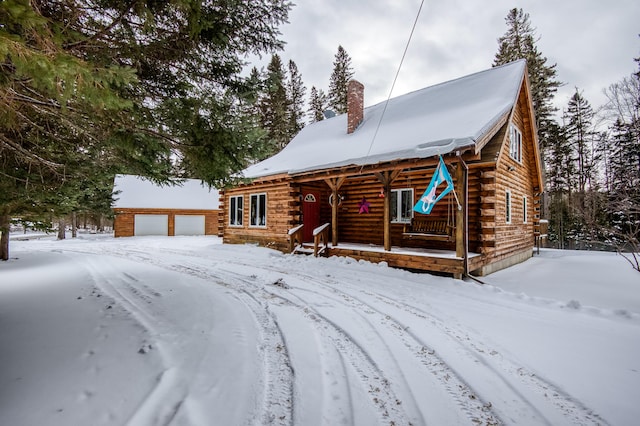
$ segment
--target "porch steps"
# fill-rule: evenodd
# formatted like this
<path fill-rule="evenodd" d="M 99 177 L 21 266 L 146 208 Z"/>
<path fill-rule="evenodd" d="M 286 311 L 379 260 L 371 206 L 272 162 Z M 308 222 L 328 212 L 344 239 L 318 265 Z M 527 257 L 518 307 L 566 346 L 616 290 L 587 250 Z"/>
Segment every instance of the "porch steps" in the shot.
<path fill-rule="evenodd" d="M 313 255 L 314 249 L 313 251 L 313 246 L 309 247 L 305 247 L 304 245 L 300 244 L 301 245 L 297 245 L 291 253 L 293 254 L 312 255 Z"/>
<path fill-rule="evenodd" d="M 313 255 L 314 253 L 314 248 L 313 243 L 305 243 L 307 244 L 302 244 L 295 247 L 292 253 L 292 254 Z M 326 251 L 324 247 L 323 247 L 319 249 L 318 254 L 320 256 L 326 256 Z"/>

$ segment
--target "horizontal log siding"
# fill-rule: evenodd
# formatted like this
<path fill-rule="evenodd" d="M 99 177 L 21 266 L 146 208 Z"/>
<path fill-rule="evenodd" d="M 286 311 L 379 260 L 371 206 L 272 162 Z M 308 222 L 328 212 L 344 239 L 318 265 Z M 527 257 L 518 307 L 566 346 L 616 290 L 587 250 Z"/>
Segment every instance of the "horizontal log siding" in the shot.
<path fill-rule="evenodd" d="M 435 168 L 409 172 L 403 172 L 392 184 L 392 189 L 414 188 L 414 197 L 413 204 L 415 204 L 423 194 L 430 182 Z M 451 250 L 455 250 L 455 241 L 450 241 L 452 242 L 424 239 L 426 240 L 403 238 L 404 224 L 399 224 L 391 223 L 391 237 L 392 245 L 404 247 L 416 247 L 433 248 Z M 428 217 L 448 221 L 455 227 L 455 211 L 456 207 L 450 212 L 448 211 L 450 202 L 456 203 L 451 192 L 435 205 Z M 448 167 L 455 184 L 455 173 L 452 167 Z M 426 216 L 414 212 L 414 216 L 419 217 L 424 217 Z"/>
<path fill-rule="evenodd" d="M 224 191 L 222 198 L 222 207 L 224 214 L 222 225 L 224 242 L 234 244 L 249 243 L 269 247 L 286 252 L 288 248 L 288 230 L 300 222 L 300 187 L 292 184 L 291 180 L 284 179 L 273 182 L 264 182 L 259 185 L 246 185 Z M 250 195 L 267 193 L 267 208 L 266 221 L 267 227 L 249 227 L 250 203 Z M 230 196 L 244 195 L 243 223 L 242 227 L 229 226 L 229 213 L 227 207 Z"/>
<path fill-rule="evenodd" d="M 136 214 L 143 214 L 168 215 L 168 235 L 173 236 L 175 232 L 175 215 L 205 215 L 205 235 L 218 235 L 219 214 L 222 210 L 197 210 L 187 209 L 183 210 L 177 209 L 161 209 L 139 208 L 118 208 L 113 210 L 115 215 L 114 224 L 114 237 L 125 237 L 134 236 L 134 218 Z"/>
<path fill-rule="evenodd" d="M 417 256 L 387 252 L 375 252 L 363 250 L 351 249 L 338 249 L 329 249 L 329 256 L 335 255 L 349 257 L 359 260 L 365 260 L 374 263 L 387 262 L 388 266 L 425 271 L 438 272 L 452 274 L 462 274 L 464 270 L 463 260 L 459 259 Z"/>
<path fill-rule="evenodd" d="M 384 215 L 383 208 L 383 198 L 379 197 L 381 185 L 375 178 L 370 176 L 365 178 L 357 178 L 347 179 L 340 189 L 339 194 L 346 196 L 338 210 L 338 242 L 346 242 L 383 245 L 383 219 Z M 364 197 L 370 204 L 369 209 L 369 213 L 359 213 L 360 208 L 358 204 Z"/>
<path fill-rule="evenodd" d="M 469 210 L 468 214 L 469 226 L 469 251 L 484 254 L 492 252 L 495 246 L 496 238 L 496 187 L 495 183 L 496 175 L 495 169 L 491 166 L 484 167 L 473 167 L 469 169 L 469 184 L 468 188 Z"/>
<path fill-rule="evenodd" d="M 495 247 L 489 253 L 488 263 L 492 263 L 534 248 L 534 223 L 537 213 L 533 210 L 538 197 L 539 188 L 535 187 L 536 183 L 536 171 L 533 144 L 532 124 L 529 118 L 525 96 L 522 90 L 512 118 L 512 120 L 522 133 L 522 164 L 515 161 L 509 154 L 509 141 L 507 136 L 496 170 L 495 223 Z M 511 224 L 506 223 L 506 190 L 511 191 Z M 523 222 L 524 215 L 523 206 L 523 196 L 527 196 L 527 223 Z"/>
<path fill-rule="evenodd" d="M 338 192 L 346 197 L 339 209 L 338 214 L 339 242 L 383 245 L 384 231 L 384 198 L 380 196 L 382 185 L 375 177 L 371 176 L 347 179 Z M 391 184 L 391 189 L 397 189 L 414 188 L 414 204 L 422 194 L 430 182 L 434 169 L 415 172 L 404 172 Z M 455 242 L 408 239 L 402 237 L 404 223 L 391 223 L 391 242 L 393 246 L 437 248 L 454 250 Z M 435 205 L 430 216 L 436 218 L 447 220 L 449 196 Z M 370 203 L 369 213 L 359 213 L 359 203 L 363 197 Z M 455 221 L 455 211 L 450 214 L 449 219 L 453 225 Z"/>

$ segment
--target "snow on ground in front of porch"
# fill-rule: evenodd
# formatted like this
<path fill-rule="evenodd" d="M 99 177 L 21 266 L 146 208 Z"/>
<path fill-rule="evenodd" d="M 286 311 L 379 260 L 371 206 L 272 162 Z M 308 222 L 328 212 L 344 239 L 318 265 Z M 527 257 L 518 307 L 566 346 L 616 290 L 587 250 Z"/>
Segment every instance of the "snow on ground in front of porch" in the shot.
<path fill-rule="evenodd" d="M 244 245 L 223 245 L 217 237 L 137 237 L 117 239 L 85 235 L 78 239 L 62 241 L 47 239 L 11 242 L 11 260 L 0 264 L 0 424 L 23 425 L 293 424 L 298 425 L 347 424 L 467 424 L 499 422 L 506 424 L 634 424 L 640 415 L 637 402 L 640 385 L 640 278 L 620 256 L 604 253 L 547 250 L 523 263 L 483 278 L 487 285 L 410 272 L 342 257 L 322 258 L 286 255 L 268 249 Z"/>

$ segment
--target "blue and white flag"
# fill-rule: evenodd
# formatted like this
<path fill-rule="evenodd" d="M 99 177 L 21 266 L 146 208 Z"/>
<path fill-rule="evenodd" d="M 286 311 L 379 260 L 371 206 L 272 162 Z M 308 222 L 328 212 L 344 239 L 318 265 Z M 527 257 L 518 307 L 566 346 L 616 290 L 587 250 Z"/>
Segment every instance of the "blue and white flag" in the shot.
<path fill-rule="evenodd" d="M 454 188 L 453 181 L 441 156 L 438 165 L 435 170 L 429 185 L 422 196 L 413 208 L 414 211 L 423 214 L 429 214 L 435 204 Z M 442 183 L 446 183 L 446 187 L 438 193 L 439 188 Z"/>

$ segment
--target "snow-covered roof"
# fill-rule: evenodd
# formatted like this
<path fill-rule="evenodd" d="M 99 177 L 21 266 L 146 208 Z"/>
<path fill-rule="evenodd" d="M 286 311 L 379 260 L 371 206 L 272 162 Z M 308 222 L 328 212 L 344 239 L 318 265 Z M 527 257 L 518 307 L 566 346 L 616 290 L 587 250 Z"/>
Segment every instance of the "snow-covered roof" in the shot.
<path fill-rule="evenodd" d="M 165 185 L 161 186 L 141 177 L 132 175 L 116 175 L 114 182 L 114 208 L 156 208 L 179 209 L 208 210 L 219 210 L 219 192 L 215 189 L 210 189 L 199 180 L 195 179 L 188 179 L 181 181 L 175 186 Z"/>
<path fill-rule="evenodd" d="M 365 108 L 363 121 L 353 133 L 347 134 L 347 113 L 308 125 L 279 153 L 244 170 L 243 174 L 247 179 L 283 173 L 291 174 L 342 166 L 375 164 L 381 162 L 417 158 L 425 158 L 454 151 L 472 145 L 496 124 L 513 106 L 516 101 L 524 74 L 526 61 L 521 60 L 493 68 L 393 98 L 389 101 L 381 121 L 385 102 Z"/>

